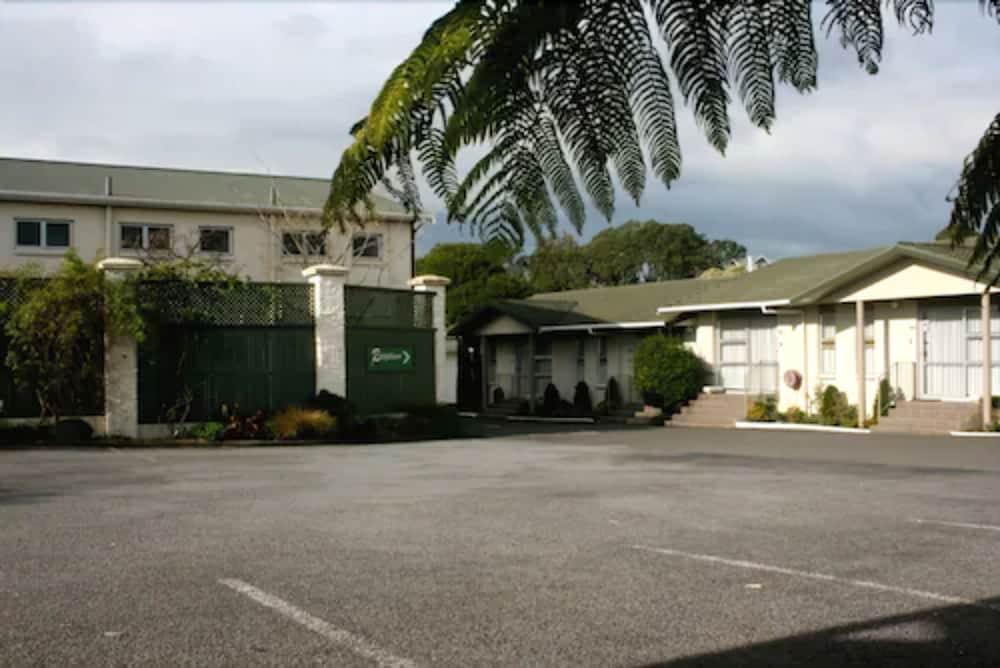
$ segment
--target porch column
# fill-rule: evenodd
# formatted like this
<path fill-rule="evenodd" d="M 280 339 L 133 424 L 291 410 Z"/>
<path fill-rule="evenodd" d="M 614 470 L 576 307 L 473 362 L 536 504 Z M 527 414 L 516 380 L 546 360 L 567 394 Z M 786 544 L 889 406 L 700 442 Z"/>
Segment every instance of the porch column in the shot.
<path fill-rule="evenodd" d="M 455 385 L 458 380 L 446 372 L 448 368 L 446 341 L 447 337 L 446 314 L 446 300 L 447 286 L 451 283 L 450 279 L 441 276 L 431 275 L 421 275 L 413 278 L 408 282 L 413 291 L 434 294 L 432 322 L 434 328 L 435 384 L 436 404 L 454 403 Z"/>
<path fill-rule="evenodd" d="M 856 364 L 857 384 L 858 428 L 864 428 L 866 413 L 866 400 L 865 391 L 866 387 L 865 370 L 865 338 L 864 334 L 865 314 L 865 303 L 860 300 L 856 302 Z"/>
<path fill-rule="evenodd" d="M 105 395 L 104 400 L 105 432 L 109 435 L 137 438 L 139 430 L 138 350 L 136 341 L 130 337 L 112 336 L 105 334 L 104 377 Z M 106 274 L 108 280 L 124 280 L 128 275 L 141 269 L 143 264 L 138 260 L 126 258 L 107 258 L 98 263 L 98 269 Z"/>
<path fill-rule="evenodd" d="M 313 295 L 315 315 L 315 337 L 316 393 L 324 390 L 347 399 L 346 315 L 345 310 L 345 285 L 348 268 L 337 265 L 320 264 L 309 267 L 302 271 L 303 275 L 313 287 Z"/>
<path fill-rule="evenodd" d="M 481 388 L 482 404 L 481 409 L 485 412 L 491 402 L 489 383 L 489 374 L 490 366 L 489 347 L 490 343 L 488 337 L 484 336 L 480 336 L 480 358 Z"/>
<path fill-rule="evenodd" d="M 981 298 L 982 365 L 982 418 L 983 426 L 987 427 L 992 424 L 992 375 L 991 342 L 991 294 L 988 287 Z"/>
<path fill-rule="evenodd" d="M 535 414 L 536 404 L 535 371 L 535 333 L 529 334 L 528 359 L 528 373 L 529 395 L 529 409 L 531 414 Z"/>

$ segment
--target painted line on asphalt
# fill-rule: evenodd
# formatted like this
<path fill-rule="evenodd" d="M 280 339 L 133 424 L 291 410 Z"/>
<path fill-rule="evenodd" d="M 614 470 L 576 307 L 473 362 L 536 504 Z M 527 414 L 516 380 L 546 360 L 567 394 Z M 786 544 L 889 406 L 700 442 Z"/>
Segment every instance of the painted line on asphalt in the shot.
<path fill-rule="evenodd" d="M 415 668 L 416 664 L 408 659 L 398 657 L 355 634 L 336 627 L 279 598 L 238 579 L 219 579 L 219 583 L 244 595 L 256 602 L 277 612 L 281 615 L 336 644 L 351 651 L 359 656 L 372 661 L 381 668 Z"/>
<path fill-rule="evenodd" d="M 910 523 L 935 525 L 961 528 L 1000 532 L 1000 526 L 983 524 L 959 522 L 923 519 L 919 518 L 911 518 Z"/>
<path fill-rule="evenodd" d="M 731 559 L 714 555 L 691 553 L 665 548 L 660 548 L 633 544 L 632 548 L 637 550 L 749 570 L 772 573 L 890 593 L 955 605 L 960 605 L 978 608 L 1000 613 L 1000 605 L 989 605 L 970 599 L 923 590 L 884 584 L 876 582 L 842 577 L 830 574 L 800 570 L 744 560 Z"/>

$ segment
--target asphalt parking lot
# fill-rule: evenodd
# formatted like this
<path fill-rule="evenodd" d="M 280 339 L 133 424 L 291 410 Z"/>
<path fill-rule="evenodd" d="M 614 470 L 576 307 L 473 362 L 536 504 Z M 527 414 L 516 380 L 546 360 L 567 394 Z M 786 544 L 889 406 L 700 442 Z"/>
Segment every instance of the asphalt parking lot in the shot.
<path fill-rule="evenodd" d="M 1000 441 L 754 432 L 651 429 L 634 431 L 580 431 L 410 445 L 255 449 L 0 452 L 0 665 L 124 664 L 417 666 L 526 665 L 998 665 L 1000 659 Z"/>

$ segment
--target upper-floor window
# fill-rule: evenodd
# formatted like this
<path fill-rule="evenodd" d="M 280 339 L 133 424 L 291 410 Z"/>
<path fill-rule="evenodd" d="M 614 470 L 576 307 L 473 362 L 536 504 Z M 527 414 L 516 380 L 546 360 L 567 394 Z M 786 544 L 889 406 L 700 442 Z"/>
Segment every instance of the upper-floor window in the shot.
<path fill-rule="evenodd" d="M 68 248 L 71 243 L 71 221 L 61 220 L 29 219 L 17 219 L 16 224 L 16 247 L 20 249 L 56 249 L 60 250 Z"/>
<path fill-rule="evenodd" d="M 327 256 L 327 232 L 311 232 L 297 231 L 295 232 L 283 232 L 282 237 L 282 255 L 287 256 Z"/>
<path fill-rule="evenodd" d="M 353 255 L 356 258 L 371 259 L 381 259 L 383 251 L 383 238 L 381 234 L 358 234 L 353 237 Z"/>
<path fill-rule="evenodd" d="M 121 250 L 169 251 L 172 247 L 172 231 L 171 226 L 151 224 L 121 224 L 119 246 Z"/>
<path fill-rule="evenodd" d="M 204 253 L 208 253 L 228 255 L 232 253 L 232 229 L 227 227 L 203 227 L 199 229 L 199 250 Z"/>

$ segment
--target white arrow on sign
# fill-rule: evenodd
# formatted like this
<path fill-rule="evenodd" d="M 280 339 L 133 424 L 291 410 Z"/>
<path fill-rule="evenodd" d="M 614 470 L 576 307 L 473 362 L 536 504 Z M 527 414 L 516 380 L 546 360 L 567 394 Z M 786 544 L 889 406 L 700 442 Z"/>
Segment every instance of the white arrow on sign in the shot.
<path fill-rule="evenodd" d="M 401 352 L 403 352 L 403 364 L 404 366 L 409 364 L 411 357 L 410 353 L 406 350 L 405 349 Z"/>

